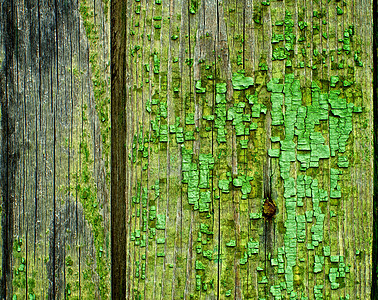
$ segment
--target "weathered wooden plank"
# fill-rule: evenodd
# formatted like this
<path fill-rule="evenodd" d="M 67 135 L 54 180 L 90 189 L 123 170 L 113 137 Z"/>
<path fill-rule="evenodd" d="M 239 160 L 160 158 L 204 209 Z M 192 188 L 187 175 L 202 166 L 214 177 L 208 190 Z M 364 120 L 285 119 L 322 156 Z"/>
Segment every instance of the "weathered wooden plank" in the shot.
<path fill-rule="evenodd" d="M 142 187 L 143 194 L 141 196 L 142 205 L 146 211 L 143 215 L 143 231 L 146 235 L 146 248 L 139 251 L 142 255 L 141 266 L 141 278 L 144 282 L 144 286 L 139 289 L 145 298 L 153 297 L 152 294 L 154 291 L 154 277 L 155 255 L 151 255 L 155 246 L 152 242 L 156 238 L 153 232 L 149 230 L 149 224 L 155 219 L 154 212 L 156 213 L 156 203 L 149 200 L 155 200 L 154 193 L 150 191 L 151 187 L 155 185 L 156 178 L 150 176 L 155 176 L 150 171 L 148 167 L 150 164 L 154 165 L 155 161 L 151 142 L 152 132 L 150 125 L 152 118 L 153 111 L 156 112 L 156 105 L 152 106 L 151 98 L 154 73 L 154 57 L 151 53 L 154 51 L 152 39 L 150 32 L 153 27 L 150 12 L 154 2 L 143 1 L 140 3 L 136 3 L 135 15 L 138 13 L 138 6 L 141 5 L 140 12 L 142 18 L 140 22 L 141 30 L 141 34 L 143 34 L 143 42 L 141 46 L 142 56 L 139 60 L 140 70 L 143 82 L 140 84 L 146 87 L 141 89 L 143 102 L 142 109 L 144 116 L 141 121 L 143 125 L 144 135 L 143 147 L 145 147 L 142 155 L 144 159 Z"/>
<path fill-rule="evenodd" d="M 137 1 L 118 9 L 120 23 L 115 23 L 116 57 L 122 72 L 115 71 L 116 108 L 113 117 L 115 159 L 114 170 L 114 217 L 113 274 L 124 274 L 127 263 L 128 279 L 113 290 L 116 298 L 127 293 L 128 298 L 232 298 L 306 297 L 313 298 L 365 298 L 370 296 L 371 262 L 371 216 L 365 212 L 372 209 L 372 154 L 370 137 L 372 114 L 371 58 L 372 34 L 370 3 L 311 2 L 218 2 L 178 1 Z M 78 3 L 66 6 L 58 0 L 50 8 L 42 1 L 34 6 L 26 0 L 19 5 L 9 1 L 4 8 L 6 26 L 23 29 L 15 50 L 12 30 L 5 53 L 5 81 L 2 96 L 3 172 L 11 172 L 3 186 L 3 253 L 2 294 L 14 296 L 106 298 L 109 292 L 108 211 L 109 159 L 109 93 L 107 69 L 108 45 L 106 3 L 81 1 L 81 23 L 78 12 Z M 250 35 L 246 34 L 247 24 L 254 24 Z M 269 215 L 269 207 L 277 207 L 274 216 Z M 25 146 L 19 147 L 18 136 L 22 136 Z M 70 18 L 70 11 L 76 12 L 76 18 Z M 234 75 L 241 68 L 246 74 Z M 121 241 L 126 232 L 127 245 Z M 239 132 L 245 126 L 252 130 Z M 254 78 L 253 85 L 245 76 Z"/>
<path fill-rule="evenodd" d="M 17 270 L 13 283 L 13 292 L 18 291 L 25 297 L 27 295 L 24 282 L 27 280 L 27 267 L 25 265 L 25 261 L 27 258 L 25 248 L 25 237 L 24 233 L 26 230 L 26 223 L 27 219 L 25 215 L 26 210 L 24 201 L 17 201 L 14 210 L 14 228 L 16 239 L 16 245 L 18 241 L 24 246 L 19 248 L 17 252 L 12 252 L 19 254 L 13 259 L 13 263 L 17 268 L 24 269 L 26 272 L 19 272 L 19 275 L 17 279 Z M 25 81 L 25 74 L 26 70 L 24 71 L 21 66 L 26 60 L 25 51 L 19 51 L 16 55 L 16 66 L 15 70 L 20 72 L 15 76 L 16 94 L 17 96 L 15 100 L 17 107 L 16 112 L 23 116 L 17 117 L 15 128 L 15 132 L 17 132 L 25 138 L 25 110 L 24 101 L 26 96 Z M 30 165 L 27 165 L 26 169 L 16 169 L 15 176 L 16 180 L 14 189 L 22 200 L 25 196 L 25 173 Z M 17 7 L 16 14 L 18 27 L 24 28 L 28 26 L 23 15 L 22 15 L 24 10 L 20 7 Z M 26 153 L 27 149 L 20 149 L 20 158 L 25 161 Z M 26 46 L 24 43 L 17 46 L 22 49 Z M 22 37 L 21 40 L 25 40 Z"/>
<path fill-rule="evenodd" d="M 108 298 L 110 290 L 110 266 L 109 197 L 110 177 L 105 175 L 109 170 L 109 123 L 110 119 L 109 60 L 109 32 L 107 3 L 99 1 L 90 3 L 73 1 L 53 1 L 9 1 L 2 11 L 1 28 L 10 28 L 3 31 L 1 46 L 7 45 L 1 71 L 5 79 L 1 84 L 2 112 L 2 166 L 3 178 L 8 178 L 8 184 L 2 186 L 2 217 L 3 221 L 2 248 L 6 253 L 2 258 L 3 269 L 0 296 L 5 299 L 26 298 Z"/>
<path fill-rule="evenodd" d="M 135 91 L 137 108 L 135 109 L 137 118 L 136 123 L 138 150 L 138 157 L 137 182 L 140 186 L 139 191 L 140 195 L 139 200 L 139 204 L 137 204 L 135 213 L 136 221 L 140 225 L 136 229 L 140 230 L 140 251 L 135 248 L 136 262 L 138 265 L 133 266 L 139 274 L 138 281 L 134 288 L 135 293 L 134 297 L 138 296 L 139 292 L 144 292 L 145 276 L 145 258 L 146 252 L 143 247 L 147 247 L 148 242 L 147 227 L 148 222 L 147 215 L 148 204 L 145 200 L 148 183 L 148 177 L 146 172 L 146 165 L 148 161 L 144 154 L 144 139 L 148 137 L 147 131 L 149 127 L 149 123 L 148 112 L 145 110 L 146 104 L 149 100 L 148 94 L 142 87 L 149 84 L 144 81 L 145 68 L 143 64 L 145 60 L 144 58 L 150 56 L 150 52 L 148 39 L 145 35 L 146 10 L 144 7 L 140 9 L 138 8 L 142 3 L 134 2 L 134 10 L 130 10 L 130 20 L 134 20 L 130 24 L 130 28 L 135 28 L 135 36 L 131 37 L 135 46 L 136 53 L 133 58 L 136 62 L 134 87 L 136 87 Z M 139 45 L 139 36 L 143 37 L 142 45 Z M 142 49 L 138 50 L 139 46 Z M 145 43 L 147 40 L 147 46 Z M 145 150 L 148 152 L 148 148 Z"/>
<path fill-rule="evenodd" d="M 13 1 L 8 1 L 2 8 L 2 19 L 4 31 L 2 44 L 4 49 L 3 66 L 6 67 L 2 70 L 1 95 L 2 131 L 2 178 L 5 178 L 2 184 L 2 237 L 3 241 L 2 246 L 2 268 L 1 291 L 2 295 L 12 291 L 12 280 L 11 276 L 12 261 L 11 257 L 13 238 L 12 234 L 13 220 L 14 184 L 14 177 L 13 173 L 16 166 L 15 161 L 12 157 L 14 143 L 13 141 L 14 137 L 9 122 L 13 123 L 12 112 L 12 108 L 7 106 L 14 98 L 14 77 L 15 61 L 14 56 L 15 42 L 12 36 L 16 22 L 16 18 L 15 9 Z"/>
<path fill-rule="evenodd" d="M 146 124 L 150 131 L 149 145 L 148 184 L 159 180 L 159 196 L 151 194 L 149 187 L 149 208 L 156 206 L 157 221 L 148 223 L 148 232 L 156 232 L 157 238 L 152 238 L 145 249 L 139 250 L 129 236 L 128 246 L 133 248 L 135 258 L 146 255 L 146 282 L 135 279 L 135 270 L 131 273 L 133 260 L 129 258 L 130 269 L 128 284 L 134 283 L 139 298 L 192 298 L 197 299 L 230 298 L 234 299 L 281 298 L 308 299 L 365 298 L 370 296 L 371 248 L 369 242 L 373 234 L 370 229 L 363 231 L 361 227 L 371 228 L 372 218 L 355 208 L 363 205 L 368 212 L 372 205 L 372 198 L 363 193 L 372 189 L 371 177 L 372 152 L 366 153 L 364 162 L 357 158 L 362 151 L 362 144 L 371 147 L 370 135 L 362 131 L 363 125 L 370 132 L 372 124 L 361 120 L 370 118 L 372 101 L 371 70 L 371 13 L 356 13 L 363 6 L 368 9 L 370 4 L 320 1 L 243 1 L 239 2 L 225 1 L 158 1 L 154 3 L 134 2 L 145 9 L 146 27 L 141 30 L 145 35 L 151 34 L 151 57 L 145 49 L 139 61 L 132 59 L 125 72 L 136 71 L 146 64 L 150 64 L 149 85 L 140 86 L 141 99 L 159 100 L 160 110 L 152 104 Z M 205 154 L 211 154 L 215 169 L 203 169 Z M 125 47 L 132 50 L 136 43 L 147 40 L 138 33 Z M 128 171 L 129 176 L 138 176 L 141 165 L 137 162 Z M 144 105 L 136 106 L 131 116 L 144 116 Z M 134 73 L 129 86 L 139 85 L 140 77 Z M 129 196 L 134 198 L 138 182 L 133 181 Z M 167 102 L 167 117 L 162 116 L 161 104 Z M 128 134 L 127 146 L 131 154 L 132 137 Z M 143 20 L 135 12 L 130 10 L 129 17 Z M 211 185 L 205 185 L 202 178 L 210 178 Z M 365 190 L 358 187 L 362 182 L 369 187 Z M 152 75 L 153 67 L 158 65 L 158 72 Z M 351 222 L 354 218 L 362 222 Z"/>
<path fill-rule="evenodd" d="M 201 276 L 202 294 L 202 298 L 209 299 L 216 297 L 219 286 L 218 278 L 220 270 L 220 212 L 219 208 L 220 198 L 219 194 L 214 189 L 218 184 L 214 177 L 216 177 L 213 157 L 217 150 L 216 136 L 214 134 L 214 125 L 212 119 L 215 115 L 216 104 L 217 66 L 217 58 L 218 52 L 217 43 L 218 37 L 216 17 L 217 5 L 211 1 L 201 2 L 201 7 L 198 11 L 199 18 L 197 34 L 197 42 L 194 51 L 194 78 L 197 84 L 200 79 L 201 85 L 206 88 L 206 94 L 198 89 L 196 91 L 199 102 L 199 112 L 198 119 L 199 135 L 200 139 L 199 144 L 199 185 L 200 189 L 199 212 L 200 222 L 208 227 L 211 234 L 205 234 L 200 226 L 201 239 L 197 240 L 196 250 L 197 254 L 197 260 L 203 263 L 204 267 L 204 271 L 198 271 L 198 275 Z"/>
<path fill-rule="evenodd" d="M 168 206 L 168 220 L 167 227 L 169 231 L 169 238 L 166 242 L 166 248 L 165 252 L 168 253 L 172 244 L 174 248 L 172 259 L 168 265 L 172 270 L 172 278 L 171 282 L 166 282 L 167 289 L 171 289 L 166 298 L 176 299 L 181 297 L 184 293 L 184 282 L 181 275 L 185 271 L 183 255 L 185 248 L 182 235 L 183 227 L 183 212 L 182 208 L 183 204 L 181 177 L 182 167 L 182 157 L 180 153 L 181 144 L 177 140 L 178 133 L 177 132 L 180 123 L 179 120 L 184 120 L 184 114 L 183 103 L 179 95 L 182 94 L 182 66 L 179 62 L 181 41 L 184 37 L 183 32 L 178 24 L 181 16 L 183 1 L 177 1 L 170 4 L 170 31 L 169 35 L 170 39 L 169 45 L 170 49 L 168 56 L 167 84 L 168 94 L 167 102 L 169 131 L 175 132 L 175 139 L 168 139 L 169 152 L 169 179 L 168 183 L 169 185 L 167 198 L 171 199 Z"/>
<path fill-rule="evenodd" d="M 128 258 L 126 255 L 127 250 L 128 226 L 127 207 L 131 202 L 129 188 L 129 174 L 126 169 L 130 163 L 125 154 L 131 150 L 131 144 L 129 139 L 126 135 L 127 129 L 127 118 L 130 112 L 129 110 L 125 111 L 127 100 L 127 89 L 126 82 L 127 74 L 125 70 L 128 63 L 125 56 L 126 46 L 126 2 L 114 1 L 111 4 L 112 19 L 111 17 L 111 39 L 112 43 L 111 47 L 112 51 L 111 59 L 112 81 L 112 99 L 111 122 L 112 129 L 111 134 L 112 141 L 111 145 L 112 149 L 111 162 L 112 160 L 111 177 L 111 198 L 112 196 L 111 209 L 112 213 L 111 222 L 112 231 L 111 232 L 111 246 L 112 278 L 118 278 L 122 279 L 118 281 L 112 280 L 112 298 L 120 298 L 125 296 L 127 291 L 126 272 Z"/>
<path fill-rule="evenodd" d="M 157 287 L 155 299 L 166 299 L 169 295 L 170 287 L 167 289 L 168 278 L 171 278 L 170 274 L 170 270 L 168 266 L 168 261 L 172 259 L 173 251 L 166 251 L 168 242 L 173 246 L 173 240 L 168 240 L 168 229 L 173 225 L 170 221 L 170 217 L 167 213 L 168 202 L 170 199 L 168 190 L 169 186 L 168 166 L 169 152 L 168 138 L 169 122 L 167 106 L 168 104 L 168 88 L 167 84 L 168 78 L 169 56 L 170 50 L 169 46 L 170 40 L 170 18 L 169 20 L 170 2 L 163 1 L 161 5 L 157 5 L 154 14 L 154 23 L 162 28 L 156 30 L 156 39 L 158 43 L 158 53 L 160 61 L 159 78 L 157 83 L 158 87 L 157 90 L 160 96 L 160 144 L 158 156 L 159 166 L 159 181 L 160 197 L 157 206 L 157 214 L 163 218 L 165 223 L 163 227 L 157 231 L 156 238 L 159 243 L 157 246 L 157 253 L 162 253 L 165 255 L 157 259 L 157 266 L 156 271 L 160 273 L 156 278 L 155 285 Z"/>
<path fill-rule="evenodd" d="M 166 200 L 165 206 L 166 224 L 164 235 L 164 264 L 162 278 L 162 291 L 159 299 L 167 299 L 173 296 L 172 286 L 175 281 L 175 262 L 177 255 L 177 249 L 170 250 L 171 245 L 175 246 L 177 217 L 177 198 L 180 197 L 180 185 L 178 181 L 179 173 L 179 161 L 177 156 L 178 148 L 178 143 L 174 140 L 167 139 L 166 146 L 166 188 L 164 192 Z M 177 27 L 174 27 L 174 23 L 169 20 L 176 17 L 176 11 L 181 7 L 177 7 L 171 2 L 167 3 L 163 3 L 161 41 L 161 46 L 167 45 L 161 55 L 166 58 L 163 61 L 163 66 L 167 71 L 163 76 L 161 80 L 161 94 L 166 95 L 166 106 L 167 114 L 166 118 L 167 131 L 170 126 L 174 124 L 176 120 L 175 105 L 171 105 L 175 102 L 175 93 L 173 89 L 172 82 L 173 77 L 177 76 L 177 72 L 172 72 L 173 64 L 178 64 L 173 62 L 173 58 L 178 54 L 179 46 L 176 36 L 178 36 Z"/>

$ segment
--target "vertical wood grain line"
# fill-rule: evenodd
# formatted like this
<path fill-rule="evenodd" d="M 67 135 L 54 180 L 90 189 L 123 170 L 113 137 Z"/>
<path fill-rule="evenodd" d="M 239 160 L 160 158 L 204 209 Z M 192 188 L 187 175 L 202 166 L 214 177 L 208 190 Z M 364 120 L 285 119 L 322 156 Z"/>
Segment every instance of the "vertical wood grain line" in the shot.
<path fill-rule="evenodd" d="M 4 68 L 1 72 L 5 76 L 1 76 L 5 82 L 1 82 L 1 87 L 0 94 L 1 98 L 2 128 L 1 164 L 2 184 L 2 197 L 3 203 L 2 226 L 2 237 L 3 241 L 2 258 L 2 275 L 0 289 L 0 298 L 7 299 L 12 292 L 12 272 L 11 259 L 13 235 L 13 201 L 11 191 L 13 184 L 13 165 L 11 133 L 12 126 L 9 114 L 9 108 L 11 104 L 9 100 L 12 100 L 13 94 L 13 56 L 15 51 L 14 18 L 14 5 L 13 0 L 5 2 L 3 11 L 4 27 L 5 61 Z"/>
<path fill-rule="evenodd" d="M 126 130 L 125 106 L 126 96 L 126 75 L 124 71 L 126 67 L 126 8 L 129 1 L 115 0 L 111 2 L 111 150 L 111 254 L 111 275 L 112 299 L 125 299 L 126 295 L 126 255 L 127 251 L 126 244 L 126 216 L 127 212 L 126 201 L 126 177 Z"/>

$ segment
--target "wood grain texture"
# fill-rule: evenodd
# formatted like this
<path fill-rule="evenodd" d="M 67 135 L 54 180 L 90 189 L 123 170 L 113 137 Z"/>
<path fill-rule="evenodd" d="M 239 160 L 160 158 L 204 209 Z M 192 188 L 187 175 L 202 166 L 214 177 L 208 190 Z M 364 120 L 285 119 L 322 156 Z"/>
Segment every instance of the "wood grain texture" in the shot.
<path fill-rule="evenodd" d="M 107 4 L 101 1 L 19 1 L 7 1 L 2 9 L 1 26 L 1 61 L 2 175 L 2 271 L 0 295 L 2 299 L 108 299 L 110 292 L 110 232 L 109 157 L 110 120 L 109 28 Z"/>
<path fill-rule="evenodd" d="M 0 80 L 1 114 L 1 170 L 2 174 L 1 223 L 1 298 L 108 299 L 110 295 L 110 251 L 112 255 L 112 299 L 368 299 L 371 293 L 373 180 L 372 2 L 366 1 L 280 1 L 144 0 L 112 1 L 112 122 L 110 126 L 109 3 L 105 1 L 12 1 L 1 4 L 1 76 Z M 109 184 L 112 188 L 112 249 L 110 245 Z M 263 214 L 263 207 L 270 205 L 276 211 L 272 219 Z M 110 179 L 110 155 L 112 159 L 112 183 Z M 110 128 L 112 132 L 112 153 L 110 149 Z"/>
<path fill-rule="evenodd" d="M 126 299 L 369 299 L 371 290 L 373 157 L 372 134 L 372 3 L 360 1 L 253 1 L 140 0 L 126 1 L 125 16 L 127 39 L 113 41 L 123 43 L 125 59 L 117 68 L 125 70 L 126 82 L 126 224 L 127 228 L 126 275 Z M 263 214 L 264 202 L 275 208 L 276 213 L 271 220 Z"/>
<path fill-rule="evenodd" d="M 111 5 L 112 16 L 111 17 L 111 44 L 112 48 L 111 55 L 111 69 L 112 73 L 111 82 L 112 105 L 111 114 L 112 127 L 111 136 L 111 160 L 112 164 L 111 169 L 111 204 L 111 225 L 112 229 L 111 234 L 111 260 L 112 264 L 111 273 L 111 278 L 119 278 L 124 280 L 113 280 L 112 283 L 111 295 L 113 299 L 120 299 L 126 292 L 126 257 L 125 252 L 127 248 L 126 239 L 126 214 L 127 202 L 129 201 L 127 184 L 128 176 L 126 172 L 128 164 L 126 157 L 126 151 L 130 150 L 128 142 L 126 145 L 126 119 L 129 115 L 125 110 L 125 105 L 127 96 L 125 87 L 126 83 L 127 75 L 125 71 L 127 64 L 125 53 L 126 40 L 125 3 L 118 1 L 113 1 Z"/>

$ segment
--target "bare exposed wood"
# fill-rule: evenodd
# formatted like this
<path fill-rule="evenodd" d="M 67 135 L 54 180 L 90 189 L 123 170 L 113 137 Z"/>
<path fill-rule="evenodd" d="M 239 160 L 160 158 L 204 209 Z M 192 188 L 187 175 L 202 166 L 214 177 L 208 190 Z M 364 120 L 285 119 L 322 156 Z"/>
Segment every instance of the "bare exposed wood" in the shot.
<path fill-rule="evenodd" d="M 107 4 L 101 1 L 34 1 L 7 1 L 2 4 L 1 31 L 1 60 L 2 174 L 2 230 L 2 268 L 1 299 L 66 299 L 108 299 L 110 294 L 110 242 L 109 171 L 109 139 L 110 115 L 108 109 L 110 105 L 109 50 L 110 46 Z"/>
<path fill-rule="evenodd" d="M 126 189 L 129 178 L 126 167 L 129 165 L 125 152 L 130 150 L 126 143 L 126 134 L 129 133 L 129 129 L 126 125 L 126 121 L 129 116 L 126 106 L 127 88 L 126 86 L 128 74 L 126 72 L 127 63 L 126 56 L 126 23 L 127 19 L 126 12 L 126 2 L 120 1 L 113 1 L 111 6 L 112 14 L 111 20 L 112 62 L 112 111 L 111 115 L 112 123 L 112 170 L 111 174 L 112 198 L 111 206 L 112 216 L 111 220 L 112 232 L 112 270 L 112 299 L 120 299 L 126 295 L 126 252 L 127 248 L 126 239 L 127 230 L 126 217 L 126 205 L 130 200 Z"/>

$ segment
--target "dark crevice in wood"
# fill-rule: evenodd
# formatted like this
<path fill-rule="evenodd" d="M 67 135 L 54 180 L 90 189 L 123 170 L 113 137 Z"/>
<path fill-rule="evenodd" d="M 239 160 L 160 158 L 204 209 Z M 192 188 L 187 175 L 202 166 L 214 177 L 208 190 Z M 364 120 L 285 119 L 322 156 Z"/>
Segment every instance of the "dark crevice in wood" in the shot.
<path fill-rule="evenodd" d="M 126 260 L 127 256 L 126 231 L 126 217 L 128 210 L 126 203 L 129 203 L 126 194 L 126 133 L 127 133 L 125 112 L 126 98 L 126 71 L 127 67 L 126 56 L 126 29 L 127 19 L 126 12 L 128 1 L 116 0 L 111 2 L 111 150 L 111 254 L 111 275 L 112 299 L 126 299 Z"/>
<path fill-rule="evenodd" d="M 14 56 L 17 44 L 15 32 L 16 25 L 15 8 L 13 0 L 4 1 L 3 8 L 3 16 L 2 16 L 4 27 L 4 33 L 5 57 L 0 72 L 0 89 L 1 111 L 1 163 L 0 168 L 1 172 L 2 206 L 2 238 L 3 242 L 2 253 L 2 274 L 0 288 L 0 295 L 1 299 L 9 299 L 12 294 L 12 263 L 13 233 L 13 207 L 14 197 L 13 193 L 14 185 L 14 176 L 19 156 L 17 149 L 16 141 L 13 139 L 14 131 L 14 126 L 12 116 L 12 104 L 14 104 L 14 76 L 13 72 L 14 64 Z"/>

